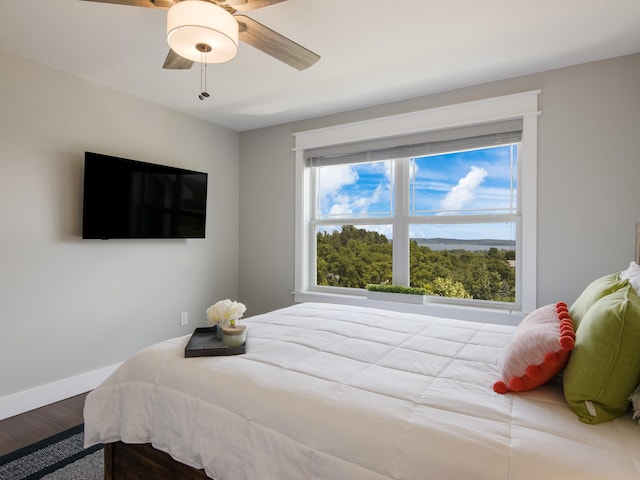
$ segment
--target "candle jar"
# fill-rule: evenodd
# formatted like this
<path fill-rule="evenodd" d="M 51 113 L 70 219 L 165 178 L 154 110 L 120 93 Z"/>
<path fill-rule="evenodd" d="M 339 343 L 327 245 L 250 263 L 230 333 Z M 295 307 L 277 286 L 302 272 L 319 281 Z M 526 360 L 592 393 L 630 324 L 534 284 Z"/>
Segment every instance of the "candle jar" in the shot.
<path fill-rule="evenodd" d="M 222 338 L 223 344 L 229 347 L 238 347 L 244 345 L 246 341 L 246 326 L 242 325 L 237 326 L 224 326 L 222 329 Z"/>

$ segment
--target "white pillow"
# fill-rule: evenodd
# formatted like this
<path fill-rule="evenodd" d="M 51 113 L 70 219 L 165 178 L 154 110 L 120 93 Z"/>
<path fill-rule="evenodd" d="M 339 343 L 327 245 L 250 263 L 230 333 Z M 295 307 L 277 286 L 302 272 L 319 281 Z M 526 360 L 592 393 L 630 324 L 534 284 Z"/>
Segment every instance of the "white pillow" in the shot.
<path fill-rule="evenodd" d="M 632 403 L 633 407 L 633 419 L 637 421 L 640 425 L 640 385 L 638 385 L 638 386 L 634 392 L 629 398 L 629 399 Z"/>
<path fill-rule="evenodd" d="M 623 280 L 628 279 L 630 283 L 636 291 L 636 293 L 640 293 L 640 266 L 635 261 L 631 261 L 628 269 L 624 270 L 620 273 L 620 278 Z"/>

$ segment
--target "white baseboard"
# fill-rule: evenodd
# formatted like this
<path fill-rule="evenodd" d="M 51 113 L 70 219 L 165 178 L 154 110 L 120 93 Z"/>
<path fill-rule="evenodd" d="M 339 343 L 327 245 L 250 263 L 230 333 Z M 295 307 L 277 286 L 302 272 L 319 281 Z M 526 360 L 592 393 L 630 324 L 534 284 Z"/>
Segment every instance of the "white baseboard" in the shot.
<path fill-rule="evenodd" d="M 0 397 L 0 420 L 22 413 L 92 390 L 101 383 L 121 365 L 117 364 L 68 378 L 2 397 Z"/>

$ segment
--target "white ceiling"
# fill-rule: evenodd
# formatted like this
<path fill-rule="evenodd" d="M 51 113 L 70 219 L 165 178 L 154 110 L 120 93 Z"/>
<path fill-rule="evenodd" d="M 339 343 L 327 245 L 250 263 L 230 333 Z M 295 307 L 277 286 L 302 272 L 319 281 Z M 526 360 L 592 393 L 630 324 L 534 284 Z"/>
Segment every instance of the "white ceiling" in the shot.
<path fill-rule="evenodd" d="M 0 0 L 0 49 L 71 74 L 239 131 L 243 131 L 535 72 L 617 56 L 640 52 L 640 0 L 290 0 L 249 12 L 249 16 L 322 56 L 313 67 L 300 72 L 243 43 L 233 61 L 207 67 L 209 100 L 199 101 L 200 71 L 197 63 L 190 71 L 163 70 L 161 66 L 168 51 L 165 35 L 166 10 L 97 3 L 78 0 Z"/>

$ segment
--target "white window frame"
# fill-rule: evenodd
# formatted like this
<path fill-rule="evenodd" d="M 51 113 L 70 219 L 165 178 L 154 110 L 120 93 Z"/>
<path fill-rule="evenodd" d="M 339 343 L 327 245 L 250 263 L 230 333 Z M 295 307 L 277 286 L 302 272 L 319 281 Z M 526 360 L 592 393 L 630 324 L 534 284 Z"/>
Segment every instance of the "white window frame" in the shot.
<path fill-rule="evenodd" d="M 419 111 L 301 132 L 294 133 L 295 143 L 296 206 L 295 219 L 295 285 L 294 298 L 296 302 L 332 302 L 383 308 L 472 320 L 516 324 L 527 314 L 536 309 L 537 295 L 537 137 L 538 97 L 541 91 L 536 90 Z M 522 119 L 522 141 L 519 155 L 518 190 L 521 219 L 521 237 L 517 241 L 519 252 L 518 278 L 520 297 L 519 308 L 507 311 L 480 306 L 465 306 L 441 304 L 437 302 L 419 305 L 380 302 L 366 299 L 365 292 L 357 290 L 349 295 L 338 289 L 333 292 L 325 287 L 322 292 L 314 290 L 315 281 L 313 265 L 316 238 L 311 233 L 310 224 L 314 197 L 310 171 L 305 164 L 304 152 L 309 149 L 433 131 L 508 120 Z"/>

